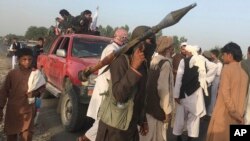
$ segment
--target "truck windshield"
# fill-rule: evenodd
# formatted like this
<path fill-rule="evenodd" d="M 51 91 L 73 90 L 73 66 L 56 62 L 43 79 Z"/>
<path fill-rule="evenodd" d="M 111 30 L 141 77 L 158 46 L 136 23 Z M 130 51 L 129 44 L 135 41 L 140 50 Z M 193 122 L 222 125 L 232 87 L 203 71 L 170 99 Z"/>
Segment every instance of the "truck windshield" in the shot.
<path fill-rule="evenodd" d="M 74 38 L 73 42 L 72 55 L 73 57 L 77 57 L 81 58 L 86 57 L 94 57 L 101 56 L 101 54 L 104 48 L 106 47 L 108 43 L 104 41 L 97 41 L 89 40 L 82 38 Z"/>

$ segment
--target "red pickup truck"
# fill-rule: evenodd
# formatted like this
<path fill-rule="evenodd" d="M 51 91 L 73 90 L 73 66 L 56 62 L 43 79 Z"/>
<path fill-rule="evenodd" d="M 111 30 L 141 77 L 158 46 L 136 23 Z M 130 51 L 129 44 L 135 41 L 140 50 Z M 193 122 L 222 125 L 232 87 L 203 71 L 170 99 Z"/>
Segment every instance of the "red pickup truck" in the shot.
<path fill-rule="evenodd" d="M 57 111 L 61 114 L 61 118 L 63 126 L 69 131 L 76 131 L 82 128 L 88 119 L 85 115 L 88 106 L 95 82 L 96 74 L 92 74 L 87 82 L 81 82 L 78 78 L 78 72 L 83 69 L 87 67 L 95 65 L 99 61 L 101 54 L 103 50 L 111 41 L 111 39 L 106 37 L 89 35 L 81 34 L 70 34 L 59 36 L 54 40 L 46 52 L 38 56 L 37 65 L 38 68 L 41 69 L 45 76 L 47 81 L 46 88 L 50 93 L 59 98 L 58 106 Z"/>

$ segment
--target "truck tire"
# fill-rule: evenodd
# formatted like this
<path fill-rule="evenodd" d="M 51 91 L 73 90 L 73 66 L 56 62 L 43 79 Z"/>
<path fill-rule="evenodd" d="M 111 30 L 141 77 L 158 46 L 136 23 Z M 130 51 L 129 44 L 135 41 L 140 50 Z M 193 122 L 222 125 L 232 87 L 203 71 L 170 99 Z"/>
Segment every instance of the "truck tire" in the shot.
<path fill-rule="evenodd" d="M 78 131 L 83 128 L 83 126 L 85 122 L 86 117 L 85 117 L 87 109 L 88 106 L 80 103 L 80 100 L 78 95 L 74 90 L 72 87 L 72 85 L 68 84 L 70 82 L 66 82 L 67 85 L 66 86 L 65 85 L 66 89 L 63 95 L 60 108 L 61 110 L 61 120 L 63 125 L 67 131 L 72 132 Z M 70 80 L 65 80 L 68 81 Z"/>

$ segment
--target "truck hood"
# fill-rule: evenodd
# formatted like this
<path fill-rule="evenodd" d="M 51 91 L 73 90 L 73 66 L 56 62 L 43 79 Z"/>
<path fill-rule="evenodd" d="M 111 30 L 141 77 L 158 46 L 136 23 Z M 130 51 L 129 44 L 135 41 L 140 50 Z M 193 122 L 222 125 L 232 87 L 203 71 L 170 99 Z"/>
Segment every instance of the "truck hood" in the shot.
<path fill-rule="evenodd" d="M 73 60 L 81 64 L 82 64 L 87 67 L 92 66 L 98 63 L 100 59 L 99 57 L 91 57 L 87 58 L 74 58 Z"/>

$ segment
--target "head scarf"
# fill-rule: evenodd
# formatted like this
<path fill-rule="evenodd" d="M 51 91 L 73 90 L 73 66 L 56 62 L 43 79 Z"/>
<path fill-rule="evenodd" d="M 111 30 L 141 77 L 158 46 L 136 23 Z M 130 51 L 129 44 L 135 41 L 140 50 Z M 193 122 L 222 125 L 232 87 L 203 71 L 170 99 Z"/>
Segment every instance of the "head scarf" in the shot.
<path fill-rule="evenodd" d="M 145 47 L 144 52 L 145 57 L 148 62 L 152 61 L 151 60 L 151 58 L 154 52 L 156 47 L 155 34 L 151 35 L 153 36 L 146 38 L 149 39 L 151 42 L 151 44 L 150 44 L 145 41 L 139 43 L 133 47 L 129 49 L 126 53 L 127 54 L 132 54 L 134 50 L 138 47 L 143 46 Z M 147 31 L 151 29 L 150 27 L 146 26 L 139 26 L 135 28 L 132 33 L 130 41 L 131 41 L 141 36 L 147 32 Z"/>
<path fill-rule="evenodd" d="M 159 53 L 163 52 L 164 50 L 172 46 L 173 44 L 173 38 L 169 36 L 162 36 L 158 38 L 157 42 L 157 46 L 156 51 Z"/>
<path fill-rule="evenodd" d="M 213 58 L 212 57 L 212 55 L 210 51 L 205 51 L 201 54 L 204 54 L 202 55 L 209 59 Z"/>

